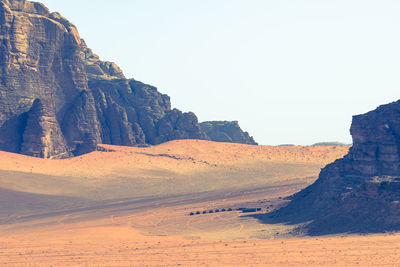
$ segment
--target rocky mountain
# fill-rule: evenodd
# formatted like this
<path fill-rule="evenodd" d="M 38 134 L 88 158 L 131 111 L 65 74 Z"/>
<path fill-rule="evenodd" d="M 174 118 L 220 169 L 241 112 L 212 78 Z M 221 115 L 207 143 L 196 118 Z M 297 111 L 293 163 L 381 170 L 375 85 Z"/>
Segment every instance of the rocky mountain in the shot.
<path fill-rule="evenodd" d="M 0 150 L 48 158 L 67 157 L 93 151 L 98 143 L 121 145 L 133 145 L 156 144 L 171 140 L 187 138 L 196 139 L 207 139 L 200 127 L 195 114 L 182 112 L 171 108 L 169 97 L 158 92 L 156 88 L 132 79 L 127 79 L 121 70 L 115 63 L 102 61 L 91 51 L 80 37 L 77 28 L 58 13 L 51 13 L 43 4 L 22 0 L 0 0 Z"/>
<path fill-rule="evenodd" d="M 244 132 L 240 127 L 237 121 L 209 121 L 200 123 L 200 127 L 210 140 L 218 142 L 224 142 L 239 143 L 244 144 L 257 145 L 254 139 L 250 136 L 248 132 Z"/>
<path fill-rule="evenodd" d="M 285 207 L 271 214 L 270 219 L 280 222 L 293 223 L 305 223 L 305 230 L 312 234 L 329 234 L 347 232 L 380 232 L 400 230 L 400 100 L 393 103 L 381 106 L 375 110 L 362 115 L 354 116 L 350 132 L 353 139 L 353 145 L 346 156 L 325 167 L 321 172 L 316 182 L 293 196 L 290 203 Z"/>

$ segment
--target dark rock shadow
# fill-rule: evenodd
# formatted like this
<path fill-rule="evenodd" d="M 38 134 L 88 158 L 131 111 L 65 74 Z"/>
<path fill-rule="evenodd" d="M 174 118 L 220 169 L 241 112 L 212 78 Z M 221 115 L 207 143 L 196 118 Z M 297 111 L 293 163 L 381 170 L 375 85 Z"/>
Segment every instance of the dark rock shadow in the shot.
<path fill-rule="evenodd" d="M 10 152 L 16 153 L 20 152 L 23 139 L 23 133 L 25 129 L 28 116 L 26 112 L 17 116 L 13 116 L 3 123 L 3 124 L 0 128 L 0 150 Z"/>
<path fill-rule="evenodd" d="M 350 199 L 343 202 L 333 201 L 331 205 L 327 205 L 323 210 L 313 210 L 312 207 L 300 209 L 296 204 L 296 200 L 281 209 L 269 213 L 261 214 L 248 215 L 245 217 L 251 217 L 256 219 L 263 224 L 283 224 L 296 226 L 294 231 L 311 236 L 333 235 L 340 234 L 365 234 L 388 233 L 400 231 L 400 221 L 396 211 L 388 209 L 388 204 L 383 201 L 373 201 L 367 199 Z M 366 208 L 353 208 L 353 207 L 363 206 Z M 355 201 L 357 201 L 357 205 L 354 205 Z"/>

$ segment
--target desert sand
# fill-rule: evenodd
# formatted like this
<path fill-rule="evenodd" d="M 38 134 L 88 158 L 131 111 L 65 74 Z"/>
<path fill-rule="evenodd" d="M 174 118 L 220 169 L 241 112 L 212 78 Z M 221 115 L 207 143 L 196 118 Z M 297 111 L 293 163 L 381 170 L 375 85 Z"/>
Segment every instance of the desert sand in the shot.
<path fill-rule="evenodd" d="M 4 152 L 0 152 L 0 188 L 37 194 L 68 196 L 99 200 L 132 197 L 203 192 L 213 190 L 220 190 L 250 188 L 275 183 L 280 184 L 306 178 L 315 179 L 322 167 L 347 153 L 349 147 L 325 147 L 321 146 L 311 147 L 289 147 L 255 146 L 236 144 L 220 143 L 196 140 L 177 140 L 160 145 L 141 148 L 134 147 L 102 146 L 112 152 L 95 152 L 74 158 L 59 160 L 47 160 Z"/>
<path fill-rule="evenodd" d="M 155 207 L 143 210 L 127 205 L 117 208 L 102 208 L 95 210 L 64 214 L 1 226 L 0 251 L 0 266 L 7 266 L 397 266 L 400 259 L 400 235 L 385 234 L 360 236 L 300 237 L 286 236 L 285 231 L 290 227 L 283 225 L 262 225 L 252 218 L 246 217 L 238 211 L 207 215 L 188 216 L 187 211 L 197 210 L 241 204 L 252 198 L 253 193 L 258 196 L 268 192 L 264 192 L 250 192 L 242 197 L 238 195 L 228 198 L 198 200 L 193 203 L 172 202 L 164 201 L 164 207 Z M 285 188 L 276 195 L 289 193 Z"/>
<path fill-rule="evenodd" d="M 144 237 L 132 228 L 116 227 L 103 227 L 89 228 L 81 225 L 75 229 L 69 230 L 47 231 L 43 233 L 26 234 L 2 239 L 0 262 L 1 266 L 397 266 L 400 261 L 400 235 L 380 235 L 339 237 L 305 238 L 282 240 L 213 241 L 194 241 L 165 237 Z"/>
<path fill-rule="evenodd" d="M 0 265 L 13 266 L 232 266 L 398 266 L 400 247 L 400 235 L 392 234 L 357 236 L 308 237 L 294 230 L 298 226 L 281 224 L 271 225 L 261 223 L 249 213 L 243 213 L 237 208 L 261 208 L 260 214 L 273 210 L 286 203 L 284 197 L 293 194 L 314 181 L 322 167 L 347 153 L 348 147 L 285 147 L 253 146 L 192 140 L 184 140 L 143 148 L 104 146 L 109 152 L 96 152 L 76 158 L 61 160 L 44 160 L 4 152 L 0 152 Z"/>

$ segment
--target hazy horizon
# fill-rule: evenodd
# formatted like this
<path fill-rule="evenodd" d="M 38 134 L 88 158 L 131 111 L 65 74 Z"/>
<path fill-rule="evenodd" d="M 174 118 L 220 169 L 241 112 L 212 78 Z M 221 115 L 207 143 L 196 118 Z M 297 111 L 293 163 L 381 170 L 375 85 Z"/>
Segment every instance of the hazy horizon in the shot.
<path fill-rule="evenodd" d="M 309 144 L 325 141 L 351 142 L 349 131 L 352 115 L 368 112 L 376 107 L 399 99 L 400 39 L 396 32 L 400 25 L 400 2 L 386 0 L 382 1 L 316 1 L 211 0 L 197 1 L 177 0 L 115 1 L 95 0 L 78 1 L 47 0 L 41 1 L 52 11 L 59 12 L 77 26 L 81 36 L 102 60 L 113 61 L 121 67 L 126 76 L 155 86 L 162 92 L 171 96 L 172 106 L 185 111 L 193 111 L 201 121 L 216 120 L 235 120 L 261 144 Z"/>

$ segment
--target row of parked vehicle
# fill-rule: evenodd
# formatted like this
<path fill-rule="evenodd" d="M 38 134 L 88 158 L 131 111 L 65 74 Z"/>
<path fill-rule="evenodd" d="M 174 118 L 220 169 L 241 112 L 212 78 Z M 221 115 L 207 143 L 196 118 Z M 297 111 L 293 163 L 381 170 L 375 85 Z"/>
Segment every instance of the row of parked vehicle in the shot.
<path fill-rule="evenodd" d="M 229 209 L 222 208 L 224 209 L 217 209 L 213 210 L 203 211 L 190 212 L 189 215 L 190 216 L 205 214 L 217 213 L 222 212 L 230 212 L 234 210 L 232 208 L 227 208 Z M 240 211 L 244 213 L 257 212 L 262 211 L 262 208 L 237 208 L 239 209 L 235 209 L 235 210 Z"/>
<path fill-rule="evenodd" d="M 234 210 L 231 208 L 227 208 L 229 209 L 222 208 L 224 209 L 217 209 L 213 210 L 203 211 L 190 212 L 190 216 L 203 214 L 207 214 L 223 212 L 230 212 Z"/>

